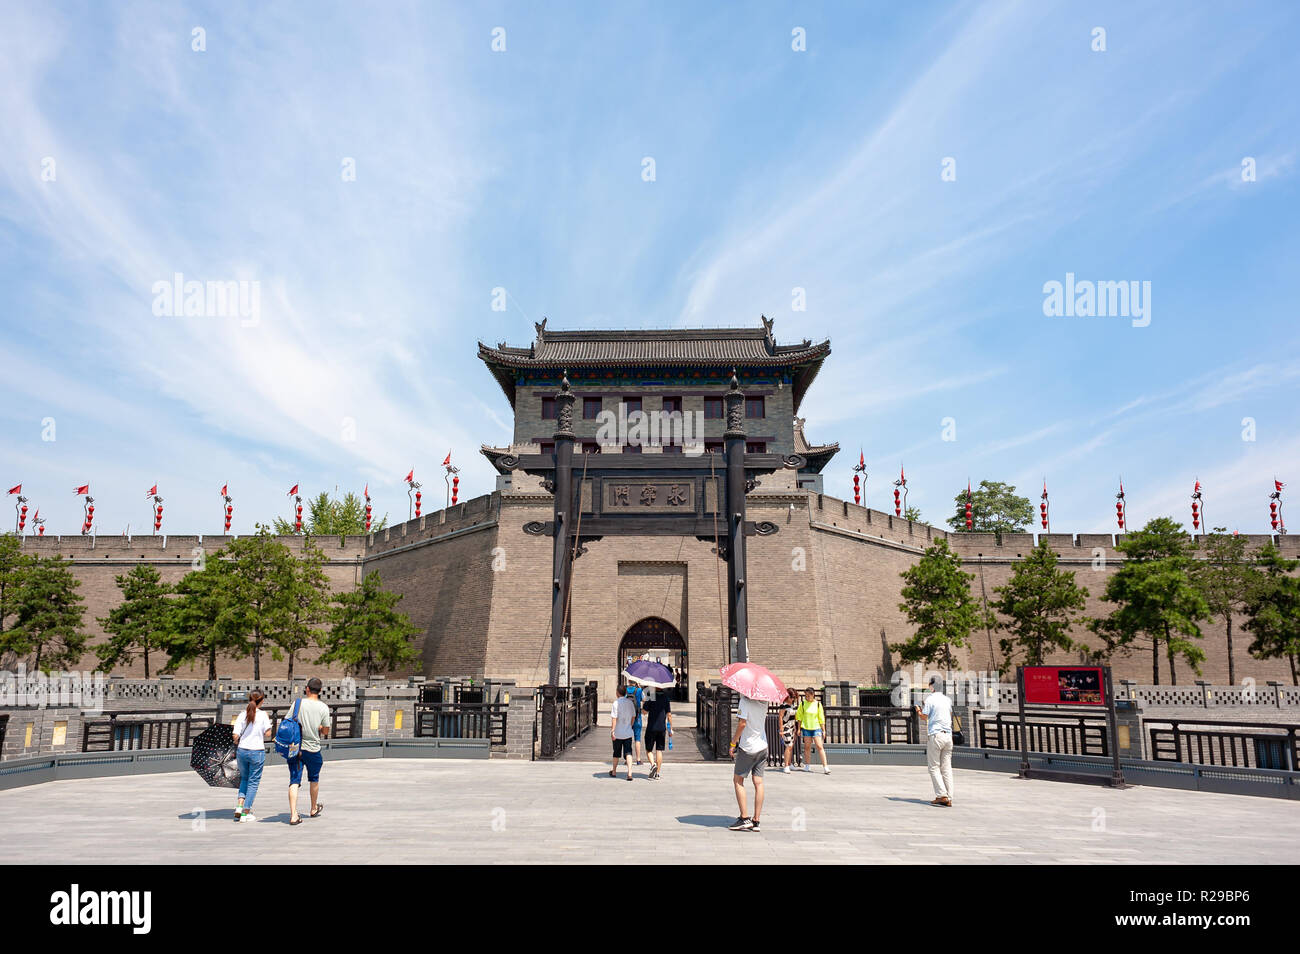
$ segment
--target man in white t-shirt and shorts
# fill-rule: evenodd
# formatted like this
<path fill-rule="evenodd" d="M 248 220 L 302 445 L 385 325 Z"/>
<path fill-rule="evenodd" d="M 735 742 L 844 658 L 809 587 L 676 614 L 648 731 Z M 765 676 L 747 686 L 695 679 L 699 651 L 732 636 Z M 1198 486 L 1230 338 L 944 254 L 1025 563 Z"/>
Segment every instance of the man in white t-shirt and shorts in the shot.
<path fill-rule="evenodd" d="M 729 828 L 734 831 L 759 831 L 761 813 L 764 796 L 764 770 L 768 755 L 768 744 L 765 729 L 768 706 L 765 702 L 741 696 L 739 702 L 737 727 L 730 748 L 735 760 L 733 782 L 740 815 Z M 752 818 L 747 815 L 745 784 L 746 777 L 752 777 L 755 793 L 755 804 Z"/>
<path fill-rule="evenodd" d="M 952 703 L 942 690 L 942 682 L 938 676 L 930 676 L 929 683 L 932 692 L 925 698 L 923 707 L 915 707 L 921 719 L 927 723 L 927 764 L 936 796 L 931 804 L 952 808 L 953 785 L 951 764 L 953 747 L 952 722 Z"/>

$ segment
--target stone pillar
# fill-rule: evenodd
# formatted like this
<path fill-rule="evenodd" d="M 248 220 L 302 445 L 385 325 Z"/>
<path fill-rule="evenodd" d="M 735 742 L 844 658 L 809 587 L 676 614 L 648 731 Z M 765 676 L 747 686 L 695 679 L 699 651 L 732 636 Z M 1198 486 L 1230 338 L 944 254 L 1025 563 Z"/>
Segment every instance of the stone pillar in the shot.
<path fill-rule="evenodd" d="M 557 752 L 556 724 L 557 690 L 556 685 L 545 685 L 539 688 L 542 694 L 540 737 L 540 758 L 549 759 L 556 757 Z"/>
<path fill-rule="evenodd" d="M 1145 741 L 1142 730 L 1141 706 L 1137 701 L 1125 699 L 1116 699 L 1117 732 L 1121 759 L 1145 759 Z"/>
<path fill-rule="evenodd" d="M 419 688 L 408 686 L 390 686 L 387 690 L 388 715 L 386 737 L 391 738 L 412 739 L 415 734 L 415 706 L 418 696 Z"/>
<path fill-rule="evenodd" d="M 842 706 L 857 706 L 855 684 L 847 681 L 830 681 L 823 684 L 823 697 L 825 705 L 837 707 Z"/>
<path fill-rule="evenodd" d="M 747 487 L 744 459 L 746 447 L 746 435 L 744 429 L 745 399 L 734 368 L 726 398 L 727 430 L 723 433 L 726 464 L 726 508 L 729 615 L 730 636 L 734 641 L 732 662 L 748 662 L 747 633 L 747 583 L 745 539 L 745 499 Z"/>
<path fill-rule="evenodd" d="M 573 429 L 573 409 L 575 401 L 566 372 L 561 383 L 561 391 L 556 395 L 557 427 L 553 435 L 555 445 L 553 547 L 553 572 L 549 684 L 556 687 L 561 681 L 560 667 L 567 621 L 567 600 L 571 575 L 570 528 L 573 524 L 574 516 L 572 512 L 575 503 L 572 483 L 572 459 L 575 436 Z"/>
<path fill-rule="evenodd" d="M 503 757 L 510 759 L 534 759 L 534 733 L 537 714 L 535 693 L 538 691 L 532 687 L 512 687 L 508 694 L 506 721 L 506 749 Z"/>

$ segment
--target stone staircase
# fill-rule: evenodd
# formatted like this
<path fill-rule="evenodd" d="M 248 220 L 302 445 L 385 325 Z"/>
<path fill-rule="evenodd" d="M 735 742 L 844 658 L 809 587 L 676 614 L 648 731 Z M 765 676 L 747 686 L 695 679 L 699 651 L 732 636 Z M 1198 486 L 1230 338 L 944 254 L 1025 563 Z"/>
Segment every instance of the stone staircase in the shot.
<path fill-rule="evenodd" d="M 602 762 L 608 764 L 612 761 L 612 748 L 608 725 L 594 727 L 564 751 L 559 760 L 579 762 Z M 714 761 L 706 740 L 691 726 L 675 726 L 673 738 L 673 749 L 664 751 L 664 764 Z"/>

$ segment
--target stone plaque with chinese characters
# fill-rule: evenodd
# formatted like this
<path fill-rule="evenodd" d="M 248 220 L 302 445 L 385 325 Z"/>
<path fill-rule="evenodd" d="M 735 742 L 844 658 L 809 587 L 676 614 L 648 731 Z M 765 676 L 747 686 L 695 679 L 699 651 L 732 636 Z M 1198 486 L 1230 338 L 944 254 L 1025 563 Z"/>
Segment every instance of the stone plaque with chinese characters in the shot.
<path fill-rule="evenodd" d="M 693 483 L 688 480 L 652 479 L 611 480 L 604 481 L 603 509 L 606 514 L 631 513 L 679 513 L 688 514 L 694 511 Z"/>

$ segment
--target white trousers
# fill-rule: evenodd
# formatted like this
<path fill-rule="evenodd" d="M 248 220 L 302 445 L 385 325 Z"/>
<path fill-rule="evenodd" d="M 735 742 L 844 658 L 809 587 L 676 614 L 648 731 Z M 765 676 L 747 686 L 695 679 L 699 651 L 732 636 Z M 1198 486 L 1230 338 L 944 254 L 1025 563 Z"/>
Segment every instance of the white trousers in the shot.
<path fill-rule="evenodd" d="M 927 736 L 927 763 L 936 797 L 953 798 L 952 760 L 953 740 L 951 733 L 941 732 Z"/>

